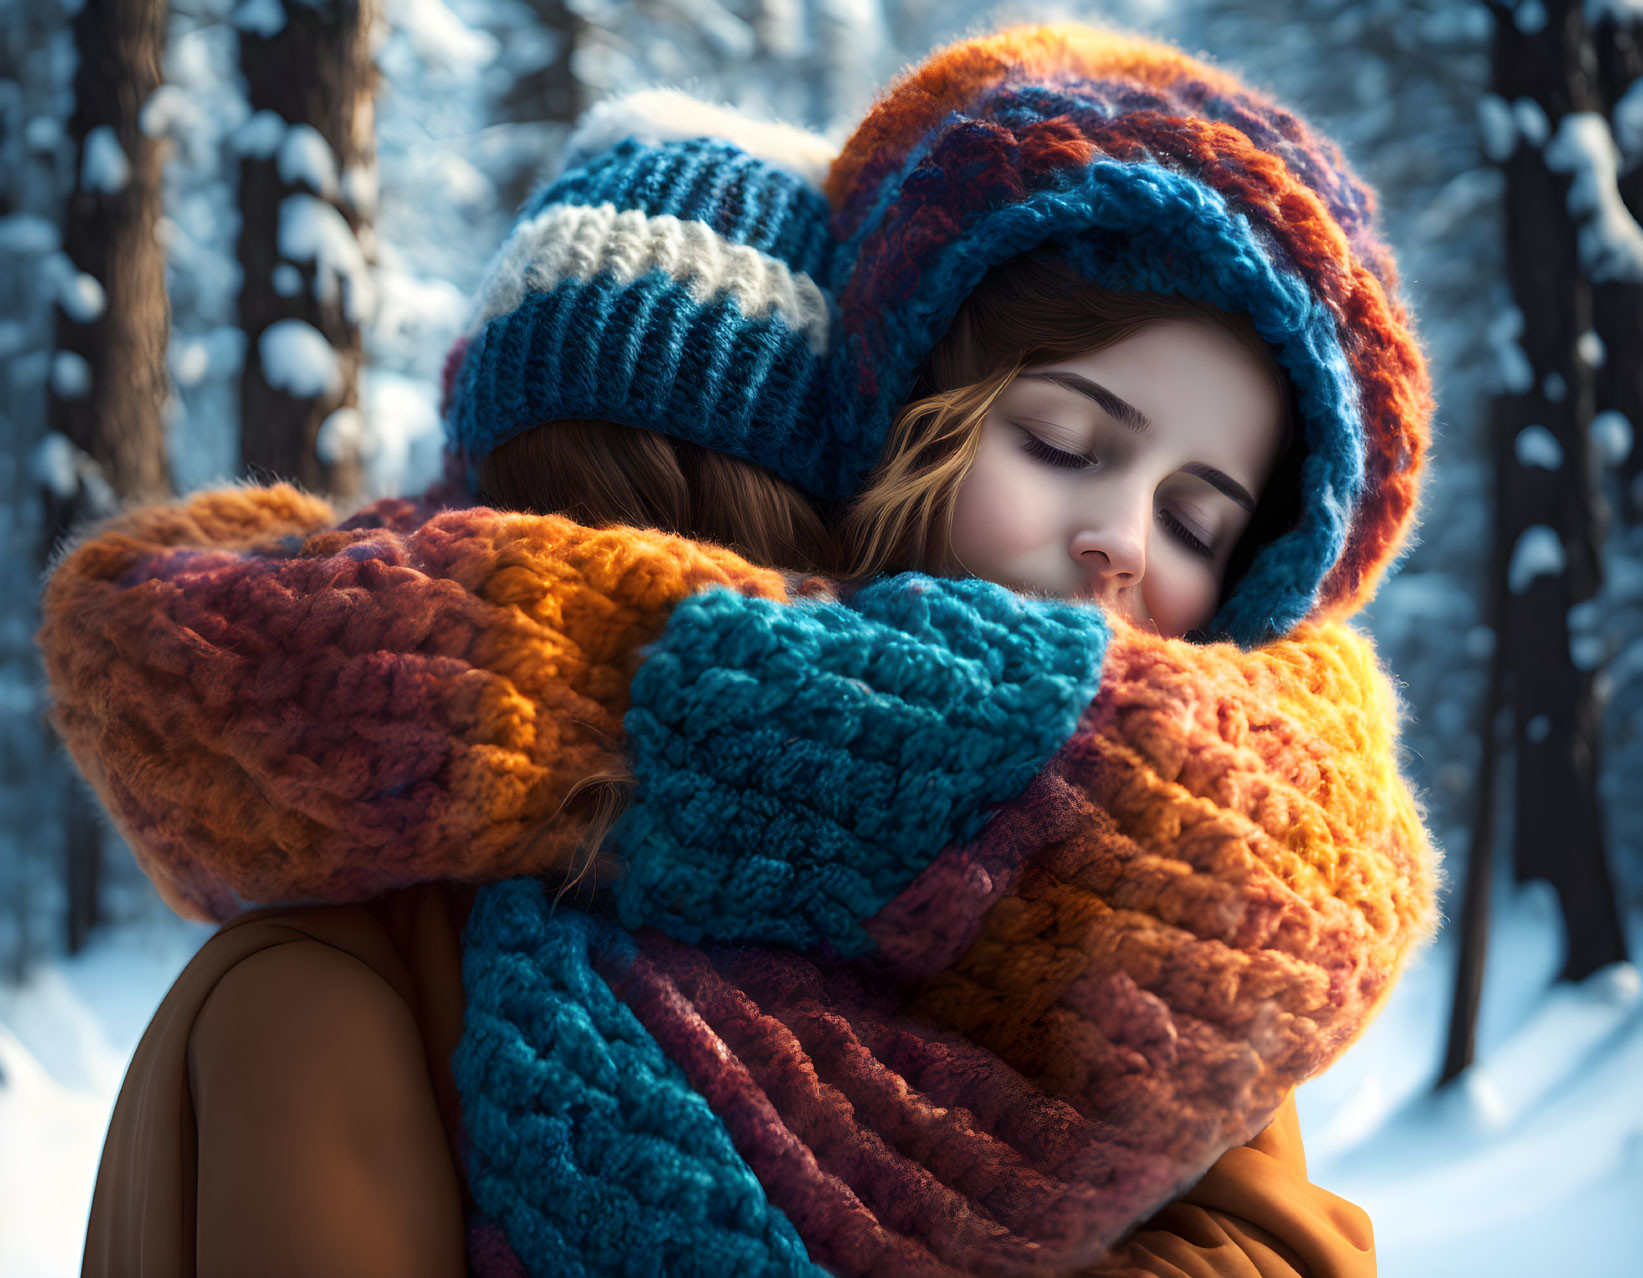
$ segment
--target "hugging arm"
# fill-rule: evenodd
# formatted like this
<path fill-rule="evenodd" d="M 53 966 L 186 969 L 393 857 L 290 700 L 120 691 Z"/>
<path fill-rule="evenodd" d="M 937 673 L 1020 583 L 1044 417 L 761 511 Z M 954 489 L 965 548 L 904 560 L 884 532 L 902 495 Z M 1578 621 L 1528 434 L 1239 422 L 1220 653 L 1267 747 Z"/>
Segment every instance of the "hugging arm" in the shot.
<path fill-rule="evenodd" d="M 684 941 L 768 942 L 860 954 L 872 946 L 859 925 L 898 893 L 948 845 L 972 838 L 986 821 L 986 808 L 1017 795 L 1071 734 L 1098 686 L 1109 623 L 1095 607 L 1027 600 L 991 583 L 907 574 L 873 582 L 843 600 L 803 599 L 790 605 L 716 589 L 682 602 L 635 676 L 625 725 L 637 796 L 612 834 L 625 868 L 616 892 L 625 925 L 656 924 Z"/>

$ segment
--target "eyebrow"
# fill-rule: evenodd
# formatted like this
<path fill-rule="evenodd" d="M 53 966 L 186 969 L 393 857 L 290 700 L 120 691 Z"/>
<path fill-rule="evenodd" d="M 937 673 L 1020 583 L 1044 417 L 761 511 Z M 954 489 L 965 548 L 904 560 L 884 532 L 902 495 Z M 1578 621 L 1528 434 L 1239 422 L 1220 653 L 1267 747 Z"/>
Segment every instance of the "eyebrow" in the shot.
<path fill-rule="evenodd" d="M 1022 373 L 1021 377 L 1047 381 L 1090 399 L 1133 433 L 1142 433 L 1152 428 L 1152 422 L 1145 413 L 1104 386 L 1077 373 L 1052 370 L 1043 372 Z M 1219 469 L 1207 464 L 1193 462 L 1183 466 L 1181 470 L 1202 479 L 1247 511 L 1254 512 L 1256 501 L 1243 486 Z"/>
<path fill-rule="evenodd" d="M 1145 413 L 1107 388 L 1077 373 L 1050 370 L 1052 371 L 1023 373 L 1021 377 L 1048 381 L 1093 401 L 1127 428 L 1137 434 L 1151 429 L 1152 423 Z"/>

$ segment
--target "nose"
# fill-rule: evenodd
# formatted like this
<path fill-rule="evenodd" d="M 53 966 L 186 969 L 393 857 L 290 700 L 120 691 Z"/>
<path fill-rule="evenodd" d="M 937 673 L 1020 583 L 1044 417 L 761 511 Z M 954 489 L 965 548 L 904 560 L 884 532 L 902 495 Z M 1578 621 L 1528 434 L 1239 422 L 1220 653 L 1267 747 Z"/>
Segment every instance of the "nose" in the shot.
<path fill-rule="evenodd" d="M 1113 511 L 1115 516 L 1081 529 L 1072 537 L 1070 552 L 1088 578 L 1097 597 L 1109 597 L 1120 590 L 1138 585 L 1145 573 L 1145 529 L 1137 516 L 1117 516 Z"/>

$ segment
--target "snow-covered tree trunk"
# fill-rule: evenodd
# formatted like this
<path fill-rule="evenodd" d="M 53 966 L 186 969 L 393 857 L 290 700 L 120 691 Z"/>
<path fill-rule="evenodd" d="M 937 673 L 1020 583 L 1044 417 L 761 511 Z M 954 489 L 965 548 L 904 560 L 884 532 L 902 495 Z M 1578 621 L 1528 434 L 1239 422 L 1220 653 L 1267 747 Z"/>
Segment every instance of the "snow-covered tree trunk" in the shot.
<path fill-rule="evenodd" d="M 257 480 L 286 479 L 347 502 L 361 492 L 364 431 L 359 406 L 359 372 L 363 357 L 362 328 L 375 302 L 369 271 L 376 186 L 373 102 L 377 75 L 372 56 L 372 28 L 378 19 L 377 0 L 252 0 L 238 10 L 240 64 L 253 116 L 240 136 L 240 323 L 247 337 L 241 379 L 241 463 Z"/>
<path fill-rule="evenodd" d="M 170 494 L 164 419 L 168 388 L 165 363 L 168 323 L 163 250 L 155 233 L 161 209 L 162 146 L 140 128 L 142 108 L 161 83 L 167 12 L 164 0 L 87 0 L 72 23 L 77 59 L 69 131 L 75 162 L 73 185 L 62 214 L 61 254 L 50 260 L 57 275 L 56 337 L 47 390 L 47 423 L 65 463 L 43 469 L 44 552 L 83 518 L 109 513 L 108 491 L 124 499 L 155 500 Z M 101 831 L 88 794 L 66 775 L 58 787 L 65 828 L 66 929 L 69 952 L 79 950 L 99 918 L 102 870 Z"/>
<path fill-rule="evenodd" d="M 1518 878 L 1549 880 L 1559 893 L 1568 942 L 1564 978 L 1578 979 L 1627 954 L 1608 867 L 1598 784 L 1601 715 L 1590 672 L 1571 654 L 1570 609 L 1595 595 L 1601 583 L 1603 527 L 1590 430 L 1596 407 L 1596 382 L 1591 350 L 1594 278 L 1601 272 L 1591 230 L 1593 165 L 1601 163 L 1592 124 L 1601 120 L 1592 49 L 1581 0 L 1491 5 L 1496 19 L 1494 96 L 1484 104 L 1489 149 L 1505 171 L 1506 270 L 1517 312 L 1508 386 L 1498 410 L 1495 575 L 1504 581 L 1502 628 L 1494 659 L 1505 662 L 1503 689 L 1512 711 L 1514 862 Z"/>
<path fill-rule="evenodd" d="M 1597 417 L 1594 422 L 1594 442 L 1601 462 L 1619 467 L 1622 510 L 1629 523 L 1643 523 L 1643 451 L 1635 436 L 1643 427 L 1643 277 L 1643 261 L 1634 261 L 1632 271 L 1605 271 L 1593 278 L 1594 341 L 1588 351 L 1596 361 Z M 1595 54 L 1600 107 L 1608 119 L 1618 155 L 1616 190 L 1623 208 L 1634 220 L 1643 217 L 1643 14 L 1635 6 L 1594 5 L 1592 43 Z"/>
<path fill-rule="evenodd" d="M 1489 680 L 1478 717 L 1479 762 L 1475 775 L 1470 841 L 1458 910 L 1459 949 L 1444 1057 L 1437 1082 L 1449 1083 L 1473 1064 L 1489 940 L 1491 912 L 1495 895 L 1495 857 L 1498 835 L 1501 730 L 1498 721 L 1506 701 L 1506 662 L 1497 637 L 1496 648 L 1489 662 Z M 1513 464 L 1512 447 L 1520 416 L 1517 405 L 1505 397 L 1496 397 L 1491 404 L 1491 442 L 1494 474 L 1502 477 Z M 1507 575 L 1509 561 L 1506 544 L 1497 540 L 1492 547 L 1485 623 L 1495 636 L 1505 634 L 1508 608 Z"/>
<path fill-rule="evenodd" d="M 52 494 L 32 464 L 46 430 L 45 397 L 54 341 L 55 307 L 65 260 L 57 256 L 69 164 L 62 111 L 72 77 L 72 35 L 67 16 L 55 7 L 8 0 L 0 5 L 0 325 L 0 579 L 0 692 L 10 709 L 0 724 L 0 980 L 21 980 L 34 956 L 57 942 L 64 901 L 61 804 L 53 800 L 70 781 L 66 759 L 53 749 L 42 720 L 38 660 L 32 637 L 38 624 L 37 598 L 49 517 L 43 504 Z"/>

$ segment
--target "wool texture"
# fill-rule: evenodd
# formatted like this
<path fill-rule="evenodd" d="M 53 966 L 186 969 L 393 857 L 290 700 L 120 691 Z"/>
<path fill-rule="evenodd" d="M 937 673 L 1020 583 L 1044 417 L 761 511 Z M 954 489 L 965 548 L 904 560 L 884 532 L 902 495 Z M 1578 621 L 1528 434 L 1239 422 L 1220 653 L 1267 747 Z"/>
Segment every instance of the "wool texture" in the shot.
<path fill-rule="evenodd" d="M 521 873 L 564 872 L 588 825 L 588 804 L 573 799 L 589 782 L 626 775 L 621 721 L 642 646 L 660 634 L 675 604 L 709 585 L 785 599 L 784 578 L 716 547 L 641 529 L 588 530 L 563 518 L 471 509 L 436 511 L 424 503 L 393 499 L 375 503 L 338 527 L 326 503 L 279 485 L 207 493 L 119 518 L 71 550 L 54 570 L 44 594 L 41 636 L 57 729 L 137 858 L 173 909 L 188 917 L 224 921 L 255 904 L 363 900 L 389 888 L 440 877 L 479 882 Z"/>
<path fill-rule="evenodd" d="M 716 1272 L 964 1275 L 1071 1274 L 1098 1262 L 1122 1235 L 1197 1179 L 1224 1149 L 1253 1137 L 1294 1086 L 1327 1065 L 1360 1033 L 1433 923 L 1435 859 L 1393 760 L 1396 702 L 1367 642 L 1343 624 L 1326 622 L 1251 654 L 1118 630 L 1108 647 L 1101 691 L 1052 762 L 971 841 L 951 845 L 864 926 L 876 948 L 852 960 L 831 950 L 684 944 L 651 927 L 630 931 L 551 903 L 545 885 L 525 879 L 483 890 L 465 941 L 471 1029 L 453 1063 L 468 1107 L 484 1119 L 474 1192 L 486 1213 L 529 1223 L 510 1234 L 528 1272 L 623 1272 L 698 1273 L 694 1242 L 722 1254 L 725 1210 L 713 1193 L 682 1194 L 675 1184 L 720 1185 L 733 1175 L 720 1147 L 698 1153 L 693 1105 L 707 1101 L 765 1198 L 738 1216 L 738 1266 Z M 635 1250 L 606 1255 L 610 1237 L 664 1237 L 682 1250 L 666 1266 L 631 1268 Z M 656 1048 L 679 1070 L 665 1099 L 635 1054 Z M 776 1218 L 793 1227 L 805 1251 L 774 1256 L 762 1241 Z M 563 1129 L 531 1136 L 543 1099 Z M 521 991 L 523 972 L 554 987 Z"/>
<path fill-rule="evenodd" d="M 655 923 L 681 939 L 760 942 L 858 953 L 872 944 L 858 925 L 896 894 L 947 844 L 974 836 L 990 803 L 1016 796 L 1070 734 L 1098 686 L 1108 622 L 1092 606 L 1025 600 L 991 583 L 907 574 L 873 583 L 839 601 L 801 607 L 714 590 L 686 601 L 675 612 L 636 676 L 625 724 L 638 793 L 612 834 L 625 870 L 614 896 L 625 923 Z"/>
<path fill-rule="evenodd" d="M 864 469 L 871 464 L 931 349 L 988 269 L 1022 253 L 1050 249 L 1075 273 L 1105 288 L 1175 294 L 1250 316 L 1294 386 L 1306 457 L 1301 522 L 1263 548 L 1210 627 L 1247 648 L 1286 633 L 1299 621 L 1348 616 L 1366 602 L 1412 532 L 1432 407 L 1428 374 L 1403 303 L 1391 254 L 1374 233 L 1374 195 L 1347 167 L 1337 147 L 1292 114 L 1215 68 L 1155 41 L 1069 24 L 1014 29 L 952 45 L 913 69 L 884 94 L 842 149 L 826 184 L 839 248 L 833 281 L 842 314 L 833 428 L 855 438 Z"/>
<path fill-rule="evenodd" d="M 179 914 L 220 921 L 262 904 L 356 901 L 431 878 L 487 883 L 521 873 L 602 875 L 610 866 L 575 865 L 597 805 L 575 799 L 592 783 L 644 780 L 613 846 L 629 850 L 621 909 L 634 918 L 668 910 L 691 933 L 861 948 L 857 924 L 907 884 L 946 843 L 977 830 L 987 803 L 1016 794 L 1059 748 L 1097 687 L 1107 622 L 1096 608 L 1046 602 L 1028 606 L 1005 588 L 982 582 L 892 578 L 836 603 L 721 549 L 649 530 L 584 528 L 564 518 L 380 501 L 334 529 L 325 503 L 278 485 L 211 493 L 118 519 L 67 555 L 47 585 L 42 633 L 58 729 L 149 876 Z"/>
<path fill-rule="evenodd" d="M 834 244 L 827 227 L 829 210 L 814 178 L 832 145 L 796 129 L 761 124 L 672 92 L 633 94 L 596 112 L 567 149 L 571 164 L 527 200 L 517 223 L 487 271 L 469 321 L 446 359 L 442 403 L 448 453 L 476 492 L 480 465 L 496 447 L 532 427 L 562 419 L 592 419 L 656 431 L 764 466 L 810 493 L 834 498 L 848 495 L 846 446 L 823 422 L 835 308 L 826 290 Z"/>

